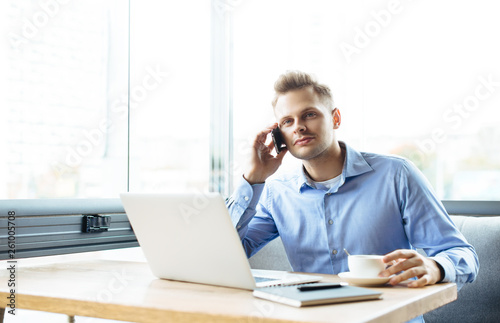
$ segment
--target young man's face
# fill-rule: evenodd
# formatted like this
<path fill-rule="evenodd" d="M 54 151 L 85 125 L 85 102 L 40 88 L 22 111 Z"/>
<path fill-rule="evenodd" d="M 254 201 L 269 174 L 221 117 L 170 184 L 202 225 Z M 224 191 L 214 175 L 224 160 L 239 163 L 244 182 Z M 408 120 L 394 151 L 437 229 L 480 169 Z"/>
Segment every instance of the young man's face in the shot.
<path fill-rule="evenodd" d="M 309 160 L 327 156 L 336 140 L 334 131 L 340 124 L 340 114 L 337 109 L 333 109 L 324 105 L 314 91 L 312 87 L 307 87 L 302 89 L 288 92 L 278 97 L 274 111 L 279 126 L 289 152 L 295 157 L 304 160 Z"/>
<path fill-rule="evenodd" d="M 274 111 L 279 126 L 289 152 L 298 159 L 307 160 L 328 156 L 328 153 L 336 140 L 334 130 L 340 125 L 340 115 L 337 109 L 332 110 L 331 108 L 325 106 L 314 91 L 312 87 L 307 87 L 302 89 L 288 92 L 279 96 Z"/>

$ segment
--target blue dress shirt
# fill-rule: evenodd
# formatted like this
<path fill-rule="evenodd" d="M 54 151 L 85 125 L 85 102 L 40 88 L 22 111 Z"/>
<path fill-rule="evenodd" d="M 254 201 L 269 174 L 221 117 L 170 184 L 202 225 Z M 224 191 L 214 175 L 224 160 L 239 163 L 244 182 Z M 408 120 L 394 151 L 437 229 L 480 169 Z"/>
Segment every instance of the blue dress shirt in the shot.
<path fill-rule="evenodd" d="M 347 256 L 343 251 L 344 247 L 352 254 L 385 254 L 398 249 L 421 249 L 444 268 L 445 276 L 443 281 L 456 282 L 459 289 L 465 282 L 472 282 L 477 275 L 479 263 L 474 249 L 455 226 L 423 174 L 409 161 L 400 157 L 358 152 L 340 141 L 341 148 L 345 150 L 345 160 L 340 180 L 337 185 L 327 191 L 316 189 L 301 167 L 297 172 L 270 179 L 264 184 L 251 185 L 244 179 L 228 201 L 228 207 L 234 224 L 237 229 L 248 257 L 254 254 L 270 241 L 280 235 L 293 271 L 332 274 L 348 271 Z"/>

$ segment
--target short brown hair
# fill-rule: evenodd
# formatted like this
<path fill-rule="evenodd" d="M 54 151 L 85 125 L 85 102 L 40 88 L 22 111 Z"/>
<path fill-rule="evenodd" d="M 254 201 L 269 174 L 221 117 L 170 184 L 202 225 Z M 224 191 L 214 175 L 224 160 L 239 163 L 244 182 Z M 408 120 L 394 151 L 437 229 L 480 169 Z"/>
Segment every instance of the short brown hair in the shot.
<path fill-rule="evenodd" d="M 313 88 L 314 92 L 318 95 L 320 99 L 327 108 L 333 109 L 333 99 L 330 88 L 328 86 L 318 83 L 316 79 L 312 76 L 304 72 L 298 71 L 288 71 L 280 76 L 274 84 L 275 96 L 272 102 L 273 109 L 275 107 L 279 96 L 285 94 L 290 91 L 297 90 L 310 86 Z"/>

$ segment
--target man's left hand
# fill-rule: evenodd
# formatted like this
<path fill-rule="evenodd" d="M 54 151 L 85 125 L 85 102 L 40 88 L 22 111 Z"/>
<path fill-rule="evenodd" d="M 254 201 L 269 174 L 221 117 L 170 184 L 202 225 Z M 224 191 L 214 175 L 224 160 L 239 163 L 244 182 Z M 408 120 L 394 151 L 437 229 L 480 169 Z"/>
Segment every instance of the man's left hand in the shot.
<path fill-rule="evenodd" d="M 386 277 L 397 274 L 388 281 L 392 286 L 411 278 L 416 277 L 419 279 L 411 281 L 408 285 L 408 287 L 421 287 L 439 282 L 442 278 L 440 269 L 435 261 L 420 254 L 413 250 L 406 249 L 396 250 L 384 256 L 383 261 L 387 264 L 394 264 L 380 273 L 379 276 Z"/>

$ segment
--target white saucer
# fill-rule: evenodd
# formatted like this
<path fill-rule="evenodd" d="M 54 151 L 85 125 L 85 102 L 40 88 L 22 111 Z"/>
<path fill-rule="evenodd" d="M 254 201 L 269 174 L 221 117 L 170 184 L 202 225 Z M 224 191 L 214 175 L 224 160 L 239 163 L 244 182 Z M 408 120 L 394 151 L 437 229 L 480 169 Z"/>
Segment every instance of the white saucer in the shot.
<path fill-rule="evenodd" d="M 380 286 L 385 284 L 389 281 L 392 276 L 388 277 L 356 277 L 351 274 L 353 273 L 347 272 L 343 272 L 338 274 L 339 277 L 343 280 L 349 283 L 349 284 L 363 286 Z"/>

